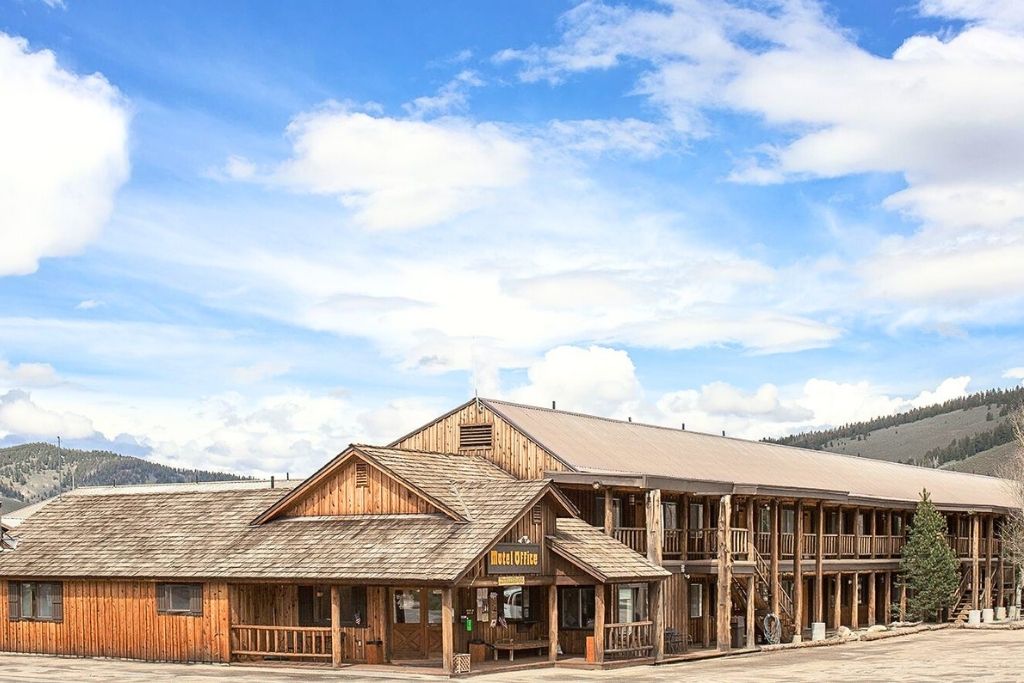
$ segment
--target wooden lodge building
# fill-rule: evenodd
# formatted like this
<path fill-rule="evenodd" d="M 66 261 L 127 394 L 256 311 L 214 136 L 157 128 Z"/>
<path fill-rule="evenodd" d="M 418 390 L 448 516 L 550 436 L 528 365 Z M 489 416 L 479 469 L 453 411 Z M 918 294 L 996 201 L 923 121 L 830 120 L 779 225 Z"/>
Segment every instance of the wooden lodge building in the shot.
<path fill-rule="evenodd" d="M 902 546 L 921 490 L 926 488 L 948 521 L 949 543 L 963 564 L 953 619 L 968 609 L 1011 604 L 1014 572 L 999 550 L 1001 519 L 1013 504 L 1002 480 L 645 425 L 476 398 L 385 447 L 352 445 L 303 482 L 242 482 L 77 489 L 38 507 L 11 531 L 0 558 L 0 651 L 196 662 L 294 660 L 339 665 L 351 663 L 432 665 L 454 674 L 470 653 L 475 663 L 535 655 L 553 663 L 667 660 L 704 648 L 753 648 L 777 634 L 764 626 L 766 613 L 780 616 L 782 638 L 809 637 L 812 622 L 855 628 L 902 618 L 907 596 L 896 579 Z"/>

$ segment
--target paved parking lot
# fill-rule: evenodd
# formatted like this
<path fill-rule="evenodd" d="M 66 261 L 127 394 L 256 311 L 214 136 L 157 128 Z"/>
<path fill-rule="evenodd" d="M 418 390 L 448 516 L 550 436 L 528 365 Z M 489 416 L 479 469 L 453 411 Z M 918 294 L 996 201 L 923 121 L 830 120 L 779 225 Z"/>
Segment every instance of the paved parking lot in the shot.
<path fill-rule="evenodd" d="M 583 671 L 564 669 L 545 669 L 495 674 L 471 679 L 488 683 L 533 683 L 537 681 L 616 681 L 628 678 L 632 682 L 693 680 L 762 683 L 766 681 L 791 681 L 813 683 L 824 681 L 883 681 L 964 683 L 976 681 L 1024 681 L 1024 630 L 1010 631 L 945 630 L 867 643 L 754 654 L 681 664 L 606 671 Z M 414 676 L 396 671 L 394 676 L 317 669 L 165 664 L 11 655 L 0 655 L 0 681 L 15 683 L 106 681 L 117 683 L 145 683 L 170 680 L 183 683 L 209 683 L 216 680 L 243 683 L 292 683 L 327 680 L 440 680 L 432 676 Z"/>

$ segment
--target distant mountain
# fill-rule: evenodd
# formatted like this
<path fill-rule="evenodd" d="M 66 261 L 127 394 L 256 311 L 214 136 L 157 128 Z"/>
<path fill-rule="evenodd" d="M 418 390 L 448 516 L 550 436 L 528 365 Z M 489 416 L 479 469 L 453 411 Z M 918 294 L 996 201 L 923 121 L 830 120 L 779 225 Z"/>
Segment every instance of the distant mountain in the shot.
<path fill-rule="evenodd" d="M 801 447 L 930 467 L 992 475 L 998 473 L 1002 465 L 1014 451 L 1013 436 L 1009 421 L 1009 413 L 1024 402 L 1024 386 L 1011 389 L 994 389 L 897 414 L 845 425 L 831 429 L 807 432 L 768 441 Z"/>
<path fill-rule="evenodd" d="M 245 479 L 236 475 L 199 470 L 177 469 L 137 458 L 107 451 L 63 449 L 59 452 L 55 446 L 45 443 L 30 443 L 0 449 L 0 496 L 3 500 L 3 510 L 8 513 L 17 507 L 56 495 L 60 489 L 70 489 L 73 479 L 76 486 L 142 484 L 147 483 L 181 483 L 193 481 L 212 481 Z"/>

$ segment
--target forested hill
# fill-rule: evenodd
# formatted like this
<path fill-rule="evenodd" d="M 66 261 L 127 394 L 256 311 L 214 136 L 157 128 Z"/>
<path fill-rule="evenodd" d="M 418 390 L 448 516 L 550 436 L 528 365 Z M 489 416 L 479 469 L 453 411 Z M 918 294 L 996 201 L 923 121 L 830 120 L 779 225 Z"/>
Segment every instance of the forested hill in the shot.
<path fill-rule="evenodd" d="M 86 451 L 71 449 L 58 450 L 54 445 L 43 443 L 30 443 L 0 449 L 0 496 L 4 501 L 4 511 L 10 511 L 20 505 L 31 503 L 55 495 L 63 485 L 64 490 L 70 488 L 73 474 L 77 486 L 104 485 L 121 485 L 151 483 L 180 483 L 194 481 L 236 480 L 242 478 L 235 475 L 199 470 L 188 470 L 173 468 L 138 458 L 105 451 Z"/>
<path fill-rule="evenodd" d="M 801 447 L 919 465 L 995 475 L 1004 461 L 1013 451 L 1013 436 L 1009 421 L 1009 413 L 1024 402 L 1024 386 L 1011 389 L 994 389 L 897 414 L 829 429 L 798 434 L 770 441 Z"/>

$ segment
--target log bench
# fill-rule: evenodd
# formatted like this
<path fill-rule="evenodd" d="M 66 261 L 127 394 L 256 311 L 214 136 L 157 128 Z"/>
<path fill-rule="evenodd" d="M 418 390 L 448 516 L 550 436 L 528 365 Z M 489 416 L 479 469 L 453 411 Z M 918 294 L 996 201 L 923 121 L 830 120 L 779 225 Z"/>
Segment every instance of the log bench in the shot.
<path fill-rule="evenodd" d="M 498 660 L 499 651 L 508 651 L 510 662 L 514 661 L 514 656 L 516 651 L 525 650 L 535 650 L 548 649 L 550 645 L 549 640 L 523 640 L 519 641 L 507 640 L 501 640 L 490 644 L 494 651 L 494 661 Z"/>

